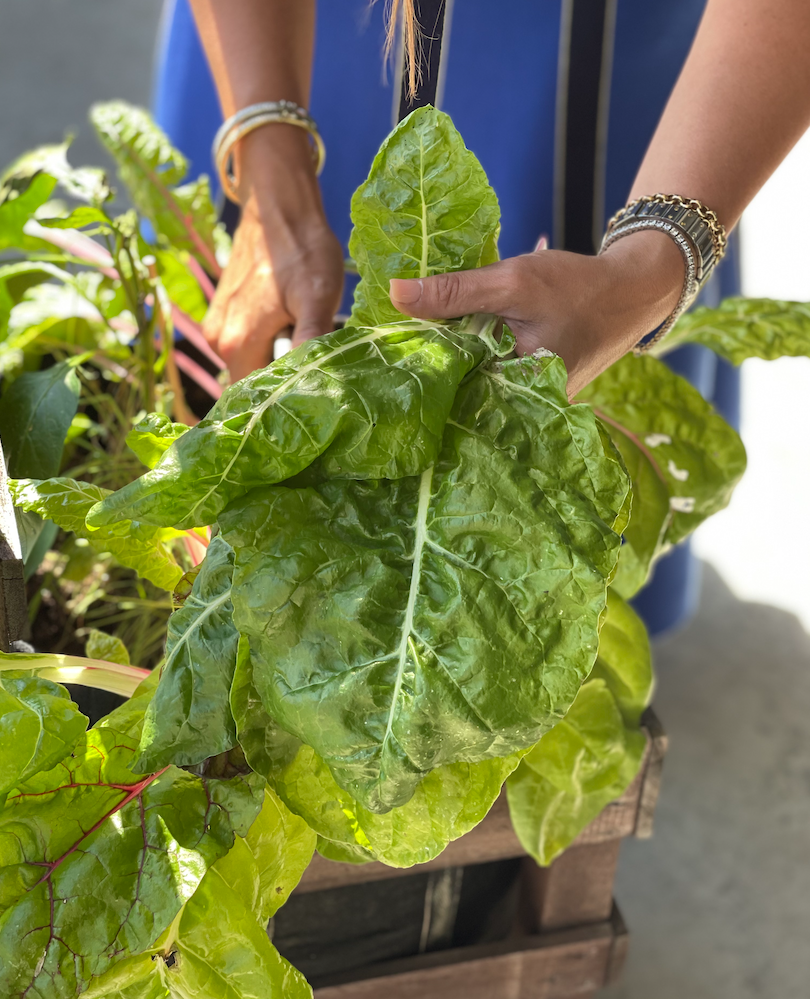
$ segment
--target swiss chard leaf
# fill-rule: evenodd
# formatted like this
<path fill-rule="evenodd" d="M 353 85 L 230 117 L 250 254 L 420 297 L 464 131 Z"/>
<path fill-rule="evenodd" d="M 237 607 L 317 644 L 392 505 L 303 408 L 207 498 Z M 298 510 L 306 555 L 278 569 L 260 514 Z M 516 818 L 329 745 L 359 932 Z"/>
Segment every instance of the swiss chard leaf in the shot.
<path fill-rule="evenodd" d="M 240 778 L 230 781 L 202 779 L 175 768 L 138 778 L 130 768 L 134 746 L 122 735 L 109 728 L 91 731 L 69 760 L 19 786 L 9 797 L 0 817 L 0 992 L 11 999 L 40 994 L 57 999 L 74 997 L 125 954 L 149 949 L 194 892 L 209 867 L 232 847 L 235 833 L 244 834 L 262 806 L 250 781 Z"/>
<path fill-rule="evenodd" d="M 417 321 L 370 329 L 346 328 L 308 342 L 227 389 L 205 420 L 180 437 L 168 450 L 153 469 L 94 508 L 87 523 L 100 527 L 124 517 L 164 526 L 193 527 L 214 522 L 226 505 L 259 485 L 282 481 L 304 470 L 318 458 L 322 475 L 356 478 L 394 478 L 419 473 L 434 461 L 459 382 L 490 353 L 482 338 Z"/>
<path fill-rule="evenodd" d="M 373 163 L 369 177 L 353 195 L 351 212 L 354 223 L 349 249 L 361 276 L 350 321 L 352 325 L 374 326 L 402 318 L 389 299 L 390 278 L 422 278 L 439 273 L 471 269 L 496 261 L 500 214 L 497 198 L 474 154 L 467 150 L 449 116 L 429 106 L 415 110 L 394 129 L 382 146 Z"/>
<path fill-rule="evenodd" d="M 655 350 L 656 356 L 661 356 L 684 344 L 693 343 L 704 345 L 735 365 L 750 357 L 772 360 L 785 356 L 810 356 L 810 304 L 759 299 L 727 298 L 716 308 L 698 308 L 684 315 L 673 330 Z"/>
<path fill-rule="evenodd" d="M 140 741 L 146 710 L 154 695 L 159 679 L 159 670 L 155 669 L 139 684 L 131 696 L 109 714 L 103 717 L 96 723 L 95 728 L 110 728 L 123 735 L 136 744 Z"/>
<path fill-rule="evenodd" d="M 637 774 L 642 760 L 646 741 L 642 732 L 626 726 L 613 695 L 603 680 L 594 678 L 584 684 L 566 717 L 529 752 L 507 782 L 507 792 L 513 826 L 524 848 L 540 865 L 547 865 L 573 842 L 577 835 L 613 800 L 621 795 Z"/>
<path fill-rule="evenodd" d="M 70 754 L 74 746 L 83 736 L 88 720 L 80 712 L 64 688 L 48 680 L 22 672 L 2 671 L 0 675 L 0 801 L 7 792 L 40 771 L 49 770 Z"/>
<path fill-rule="evenodd" d="M 117 637 L 96 629 L 91 629 L 86 642 L 85 649 L 88 658 L 103 660 L 124 665 L 130 665 L 130 654 L 124 642 Z"/>
<path fill-rule="evenodd" d="M 51 181 L 51 191 L 57 182 L 65 192 L 73 198 L 99 206 L 111 197 L 111 193 L 104 170 L 97 168 L 73 168 L 67 158 L 70 140 L 60 144 L 43 146 L 22 155 L 7 168 L 0 179 L 0 200 L 9 196 L 26 192 L 43 177 Z"/>
<path fill-rule="evenodd" d="M 616 457 L 588 410 L 580 409 L 576 446 L 566 418 L 565 371 L 559 358 L 526 358 L 498 364 L 495 379 L 482 371 L 460 389 L 436 464 L 417 477 L 366 483 L 334 479 L 309 490 L 280 487 L 256 490 L 224 511 L 219 524 L 238 554 L 233 590 L 234 624 L 250 639 L 257 686 L 271 716 L 322 755 L 339 784 L 370 810 L 384 812 L 409 800 L 419 783 L 437 766 L 505 756 L 534 744 L 567 710 L 596 656 L 599 616 L 605 605 L 605 582 L 618 556 L 619 539 L 599 517 L 592 495 L 613 480 L 615 522 L 629 485 L 615 491 Z M 529 392 L 533 405 L 510 404 Z"/>
<path fill-rule="evenodd" d="M 22 510 L 34 512 L 57 523 L 61 528 L 91 542 L 96 550 L 109 552 L 123 565 L 133 569 L 144 578 L 165 589 L 172 590 L 184 573 L 171 553 L 168 543 L 177 537 L 177 532 L 122 520 L 112 526 L 90 531 L 86 525 L 86 515 L 93 506 L 110 494 L 109 490 L 84 482 L 66 478 L 52 478 L 43 480 L 29 479 L 10 480 L 9 485 L 15 505 Z"/>
<path fill-rule="evenodd" d="M 38 372 L 26 372 L 15 381 L 0 399 L 0 435 L 10 475 L 16 477 L 47 478 L 58 474 L 65 439 L 78 407 L 80 385 L 74 361 L 67 361 Z"/>
<path fill-rule="evenodd" d="M 641 715 L 651 698 L 653 681 L 650 643 L 643 622 L 622 599 L 610 590 L 599 641 L 599 654 L 593 670 L 566 717 L 530 751 L 507 781 L 507 793 L 513 825 L 524 848 L 542 865 L 546 865 L 567 848 L 607 804 L 621 795 L 636 776 L 643 758 L 646 740 L 639 727 Z"/>
<path fill-rule="evenodd" d="M 21 302 L 26 292 L 31 288 L 55 277 L 62 281 L 69 281 L 73 278 L 68 272 L 47 262 L 22 261 L 0 266 L 0 339 L 4 338 L 10 316 L 13 308 Z"/>
<path fill-rule="evenodd" d="M 241 745 L 251 766 L 265 777 L 287 806 L 318 834 L 318 850 L 325 856 L 345 862 L 364 862 L 375 859 L 395 868 L 428 862 L 441 853 L 451 841 L 466 833 L 482 820 L 498 796 L 505 779 L 519 763 L 519 754 L 474 764 L 461 763 L 437 768 L 419 785 L 409 802 L 382 815 L 370 812 L 337 785 L 328 767 L 313 749 L 287 734 L 266 713 L 255 685 L 252 665 L 244 639 L 231 695 Z"/>
<path fill-rule="evenodd" d="M 127 435 L 126 443 L 142 463 L 151 469 L 155 466 L 165 452 L 176 440 L 190 429 L 186 425 L 172 422 L 167 415 L 159 413 L 151 413 L 139 421 Z"/>
<path fill-rule="evenodd" d="M 610 367 L 580 394 L 579 398 L 590 404 L 624 453 L 632 446 L 638 450 L 667 489 L 669 496 L 668 522 L 661 525 L 664 543 L 674 544 L 682 540 L 704 520 L 725 507 L 745 468 L 745 450 L 738 435 L 712 408 L 694 387 L 654 357 L 628 355 Z"/>
<path fill-rule="evenodd" d="M 232 549 L 221 537 L 214 537 L 189 595 L 182 606 L 169 618 L 165 660 L 156 693 L 147 710 L 140 747 L 141 753 L 138 765 L 145 770 L 155 770 L 170 763 L 178 765 L 194 765 L 236 746 L 236 730 L 229 706 L 229 694 L 235 666 L 239 636 L 233 623 L 231 596 L 234 557 Z"/>
<path fill-rule="evenodd" d="M 218 277 L 221 270 L 217 261 L 215 231 L 219 225 L 216 211 L 211 200 L 208 178 L 204 177 L 178 188 L 187 173 L 188 163 L 181 153 L 172 147 L 168 139 L 145 111 L 120 101 L 94 105 L 91 111 L 91 121 L 101 141 L 116 160 L 120 176 L 137 208 L 172 246 L 192 253 L 211 274 Z"/>
<path fill-rule="evenodd" d="M 55 178 L 39 172 L 21 189 L 15 186 L 3 185 L 0 189 L 0 252 L 11 248 L 23 251 L 47 251 L 53 248 L 48 243 L 36 237 L 27 235 L 24 228 L 36 210 L 49 200 L 56 184 Z"/>

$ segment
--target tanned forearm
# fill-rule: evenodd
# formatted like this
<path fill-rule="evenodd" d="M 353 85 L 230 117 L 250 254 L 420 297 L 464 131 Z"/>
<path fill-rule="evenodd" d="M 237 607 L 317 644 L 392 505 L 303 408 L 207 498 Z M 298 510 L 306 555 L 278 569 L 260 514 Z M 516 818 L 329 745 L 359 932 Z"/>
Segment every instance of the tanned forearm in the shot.
<path fill-rule="evenodd" d="M 698 199 L 714 210 L 727 228 L 733 227 L 751 200 L 810 124 L 810 2 L 806 0 L 709 0 L 695 43 L 635 181 L 631 198 L 663 191 Z"/>

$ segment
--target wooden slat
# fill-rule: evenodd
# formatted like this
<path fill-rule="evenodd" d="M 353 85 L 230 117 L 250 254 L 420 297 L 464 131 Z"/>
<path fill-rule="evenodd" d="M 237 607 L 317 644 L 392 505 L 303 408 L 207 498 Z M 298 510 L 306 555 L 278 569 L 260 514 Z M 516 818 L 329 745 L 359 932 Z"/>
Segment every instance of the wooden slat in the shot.
<path fill-rule="evenodd" d="M 621 839 L 604 842 L 571 847 L 562 854 L 547 868 L 541 868 L 529 858 L 525 858 L 522 879 L 524 917 L 533 931 L 540 932 L 601 922 L 609 918 L 613 907 L 612 895 Z"/>
<path fill-rule="evenodd" d="M 641 788 L 634 833 L 637 838 L 645 839 L 652 837 L 654 815 L 661 784 L 663 761 L 668 748 L 668 738 L 658 718 L 652 708 L 648 708 L 642 718 L 642 724 L 647 734 L 648 740 L 647 760 L 644 769 L 644 778 Z"/>
<path fill-rule="evenodd" d="M 558 999 L 588 996 L 605 985 L 612 962 L 616 933 L 612 920 L 586 928 L 514 939 L 495 944 L 444 951 L 365 968 L 352 980 L 343 979 L 315 989 L 315 999 L 423 999 L 439 995 L 443 999 Z"/>

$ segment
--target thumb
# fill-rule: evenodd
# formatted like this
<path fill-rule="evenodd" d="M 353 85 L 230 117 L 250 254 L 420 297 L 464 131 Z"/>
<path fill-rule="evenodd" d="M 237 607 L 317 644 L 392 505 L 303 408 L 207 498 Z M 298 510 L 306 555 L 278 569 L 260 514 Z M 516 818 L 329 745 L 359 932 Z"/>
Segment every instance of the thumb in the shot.
<path fill-rule="evenodd" d="M 516 291 L 515 270 L 511 260 L 505 260 L 479 269 L 447 273 L 419 279 L 390 279 L 390 296 L 392 303 L 400 312 L 417 318 L 432 319 L 448 319 L 475 313 L 490 313 L 501 315 L 514 305 Z"/>

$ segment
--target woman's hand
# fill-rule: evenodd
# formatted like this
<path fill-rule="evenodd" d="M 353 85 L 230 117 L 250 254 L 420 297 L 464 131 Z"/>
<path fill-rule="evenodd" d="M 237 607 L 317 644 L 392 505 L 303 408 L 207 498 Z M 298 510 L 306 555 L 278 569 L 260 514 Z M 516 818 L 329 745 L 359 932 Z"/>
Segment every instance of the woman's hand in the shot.
<path fill-rule="evenodd" d="M 516 337 L 518 354 L 530 354 L 539 348 L 547 348 L 563 357 L 569 374 L 568 391 L 571 398 L 669 316 L 679 300 L 684 280 L 683 256 L 667 235 L 647 231 L 636 233 L 614 243 L 604 255 L 594 257 L 558 251 L 540 250 L 475 270 L 439 275 L 423 279 L 391 281 L 391 299 L 396 308 L 407 315 L 428 319 L 448 319 L 472 313 L 493 313 L 503 318 Z"/>
<path fill-rule="evenodd" d="M 343 289 L 343 253 L 324 216 L 307 136 L 294 126 L 272 125 L 252 133 L 240 144 L 238 165 L 240 199 L 243 206 L 242 220 L 235 235 L 232 256 L 220 282 L 204 324 L 206 338 L 227 364 L 233 382 L 273 360 L 273 341 L 279 334 L 292 335 L 294 345 L 331 330 Z"/>

